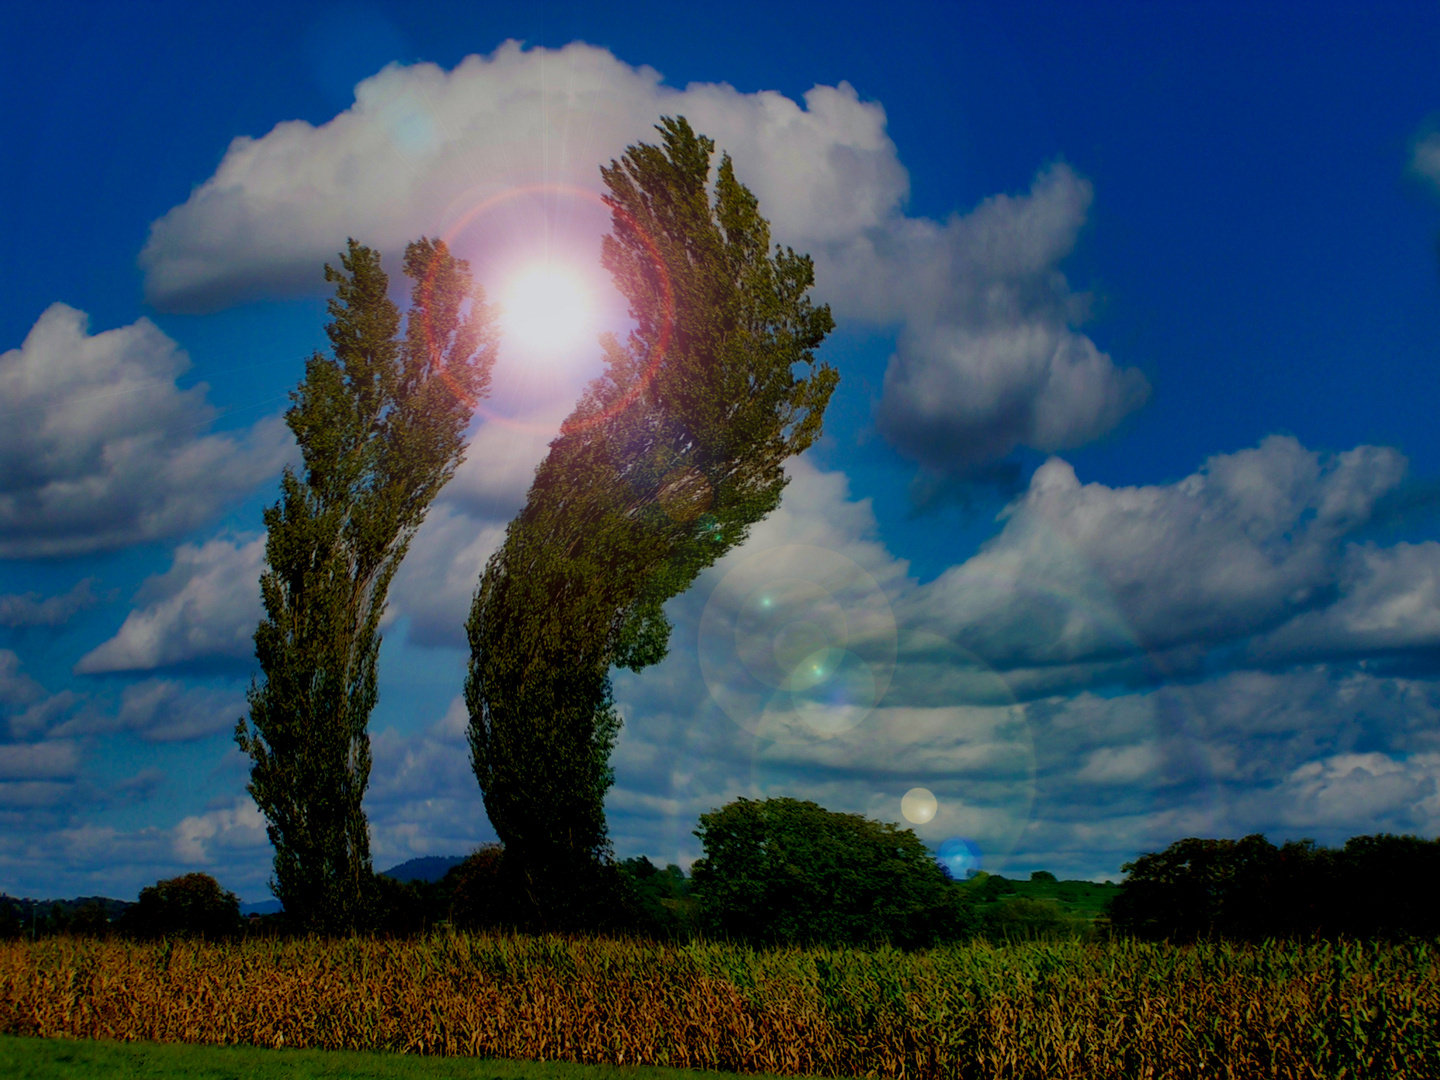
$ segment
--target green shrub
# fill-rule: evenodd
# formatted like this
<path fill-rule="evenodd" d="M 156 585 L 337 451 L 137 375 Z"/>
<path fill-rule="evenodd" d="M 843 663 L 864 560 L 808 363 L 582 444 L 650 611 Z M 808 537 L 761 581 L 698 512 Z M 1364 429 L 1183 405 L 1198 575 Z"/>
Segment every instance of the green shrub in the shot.
<path fill-rule="evenodd" d="M 1054 900 L 1017 897 L 1000 902 L 982 916 L 982 931 L 989 937 L 996 940 L 1011 941 L 1053 940 L 1076 937 L 1088 937 L 1091 932 L 1088 920 L 1073 916 Z"/>
<path fill-rule="evenodd" d="M 660 940 L 690 940 L 699 929 L 698 902 L 691 894 L 691 882 L 677 864 L 668 864 L 663 870 L 658 868 L 646 857 L 638 856 L 618 863 L 618 868 L 625 876 L 632 890 L 636 915 L 635 932 Z"/>
<path fill-rule="evenodd" d="M 235 936 L 241 928 L 238 896 L 222 889 L 214 878 L 205 873 L 191 873 L 162 881 L 141 890 L 138 902 L 127 910 L 120 919 L 118 929 L 129 936 L 145 939 L 173 936 L 196 936 L 213 939 Z"/>
<path fill-rule="evenodd" d="M 692 867 L 700 925 L 707 933 L 762 944 L 888 942 L 907 949 L 970 935 L 975 921 L 967 900 L 912 831 L 852 814 L 833 813 L 812 802 L 783 798 L 754 801 L 743 798 L 701 817 L 697 831 L 706 855 Z"/>

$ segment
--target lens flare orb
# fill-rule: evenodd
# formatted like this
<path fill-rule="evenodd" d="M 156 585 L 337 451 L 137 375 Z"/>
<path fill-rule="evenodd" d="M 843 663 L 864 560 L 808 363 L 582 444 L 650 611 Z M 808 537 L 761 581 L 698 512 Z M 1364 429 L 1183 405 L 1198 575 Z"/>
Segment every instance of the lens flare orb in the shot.
<path fill-rule="evenodd" d="M 547 263 L 540 263 L 525 268 L 511 280 L 501 299 L 501 321 L 506 338 L 534 351 L 554 351 L 573 347 L 582 340 L 590 324 L 591 301 L 587 290 L 577 275 L 562 267 Z"/>
<path fill-rule="evenodd" d="M 901 811 L 905 819 L 913 824 L 925 824 L 933 819 L 938 809 L 938 801 L 932 792 L 926 788 L 916 787 L 906 792 L 901 801 Z"/>
<path fill-rule="evenodd" d="M 975 841 L 965 837 L 951 837 L 941 844 L 936 856 L 937 860 L 950 874 L 955 880 L 964 880 L 979 872 L 982 860 L 981 849 Z"/>

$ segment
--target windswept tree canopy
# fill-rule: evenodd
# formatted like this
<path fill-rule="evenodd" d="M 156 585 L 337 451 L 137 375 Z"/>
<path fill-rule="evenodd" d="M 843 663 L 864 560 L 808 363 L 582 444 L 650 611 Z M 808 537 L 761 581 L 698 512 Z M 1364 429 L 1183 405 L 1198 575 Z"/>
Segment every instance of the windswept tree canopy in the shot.
<path fill-rule="evenodd" d="M 666 655 L 670 626 L 661 608 L 775 508 L 785 484 L 782 463 L 814 442 L 838 376 L 813 353 L 834 325 L 827 307 L 816 307 L 806 294 L 814 279 L 810 258 L 771 245 L 769 227 L 725 155 L 712 177 L 713 141 L 694 133 L 684 118 L 664 119 L 660 146 L 637 144 L 602 172 L 613 221 L 601 258 L 627 300 L 636 326 L 625 342 L 604 337 L 605 373 L 587 389 L 539 468 L 525 504 L 485 569 L 467 625 L 472 654 L 466 688 L 473 764 L 488 811 L 533 913 L 564 911 L 577 879 L 608 853 L 602 800 L 613 778 L 607 761 L 621 722 L 613 709 L 609 673 L 613 665 L 639 670 Z"/>

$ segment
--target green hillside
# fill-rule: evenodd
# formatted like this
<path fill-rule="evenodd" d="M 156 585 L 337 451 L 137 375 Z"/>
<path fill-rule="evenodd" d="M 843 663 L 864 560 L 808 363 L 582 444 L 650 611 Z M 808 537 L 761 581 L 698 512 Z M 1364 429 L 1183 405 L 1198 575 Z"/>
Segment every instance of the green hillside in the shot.
<path fill-rule="evenodd" d="M 1120 886 L 1110 882 L 1099 883 L 1079 880 L 1058 880 L 1048 871 L 1037 871 L 1027 880 L 1017 880 L 983 872 L 958 885 L 971 899 L 986 936 L 1021 939 L 1063 937 L 1091 937 L 1100 931 L 1097 923 L 1110 899 L 1119 892 Z"/>

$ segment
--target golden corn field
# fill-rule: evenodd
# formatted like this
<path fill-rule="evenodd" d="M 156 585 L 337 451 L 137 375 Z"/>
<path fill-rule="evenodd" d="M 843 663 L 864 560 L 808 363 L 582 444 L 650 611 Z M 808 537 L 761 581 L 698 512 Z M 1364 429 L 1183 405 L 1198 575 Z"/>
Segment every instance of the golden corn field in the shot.
<path fill-rule="evenodd" d="M 357 1049 L 835 1076 L 996 1078 L 1223 1077 L 1440 1077 L 1440 950 L 1433 944 L 1197 945 L 1062 942 L 999 946 L 979 942 L 921 952 L 811 948 L 758 953 L 741 946 L 447 933 L 417 941 L 253 939 L 237 943 L 137 943 L 72 939 L 0 943 L 0 1031 L 17 1035 Z"/>

